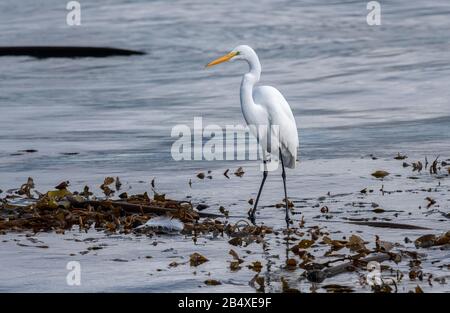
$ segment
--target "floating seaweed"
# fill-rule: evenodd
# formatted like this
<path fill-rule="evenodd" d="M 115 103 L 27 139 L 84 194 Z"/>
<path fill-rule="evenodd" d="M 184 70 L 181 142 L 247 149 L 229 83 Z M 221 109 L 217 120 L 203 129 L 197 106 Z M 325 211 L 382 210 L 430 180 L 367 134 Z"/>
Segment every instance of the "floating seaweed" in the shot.
<path fill-rule="evenodd" d="M 378 170 L 374 172 L 371 175 L 376 178 L 380 178 L 382 179 L 390 174 L 389 172 L 382 170 Z"/>
<path fill-rule="evenodd" d="M 209 241 L 221 240 L 220 247 L 230 245 L 223 253 L 223 267 L 225 272 L 236 277 L 254 277 L 247 283 L 257 292 L 273 291 L 294 292 L 305 291 L 304 281 L 311 291 L 332 292 L 358 292 L 357 284 L 341 285 L 344 277 L 335 279 L 338 275 L 347 275 L 360 280 L 361 287 L 377 292 L 396 292 L 403 276 L 409 282 L 409 286 L 399 290 L 427 291 L 427 284 L 446 284 L 445 276 L 427 273 L 428 262 L 437 262 L 435 267 L 444 270 L 450 269 L 450 264 L 444 260 L 427 258 L 427 254 L 449 249 L 450 232 L 433 234 L 426 226 L 412 225 L 418 221 L 410 218 L 411 224 L 405 224 L 395 218 L 399 215 L 408 223 L 406 214 L 411 212 L 395 208 L 396 203 L 370 198 L 378 193 L 378 187 L 368 186 L 359 192 L 344 194 L 327 194 L 321 197 L 295 199 L 289 206 L 304 207 L 317 216 L 300 215 L 289 231 L 276 229 L 264 225 L 256 226 L 237 216 L 233 216 L 233 204 L 226 208 L 217 204 L 192 203 L 190 196 L 183 201 L 170 199 L 166 194 L 156 192 L 152 181 L 153 196 L 147 193 L 133 194 L 128 190 L 119 194 L 121 183 L 118 177 L 107 177 L 100 187 L 105 196 L 98 197 L 86 185 L 80 192 L 72 191 L 69 182 L 62 182 L 53 190 L 43 193 L 36 191 L 32 177 L 18 189 L 9 190 L 0 202 L 0 233 L 15 232 L 26 232 L 30 234 L 45 231 L 60 233 L 75 229 L 85 232 L 97 230 L 109 233 L 131 234 L 130 238 L 144 234 L 153 238 L 153 246 L 165 244 L 155 238 L 163 238 L 169 233 L 174 234 L 181 240 L 188 239 L 207 247 Z M 417 211 L 424 215 L 435 214 L 436 220 L 445 221 L 449 214 L 436 191 L 441 192 L 447 187 L 439 177 L 446 177 L 441 168 L 449 165 L 437 158 L 427 166 L 433 171 L 424 171 L 415 177 L 436 182 L 435 186 L 396 190 L 390 184 L 382 187 L 382 196 L 400 192 L 425 193 L 420 199 L 425 199 L 427 210 Z M 192 266 L 193 273 L 205 273 L 214 279 L 200 278 L 200 284 L 211 286 L 233 283 L 213 272 L 207 262 L 212 261 L 214 255 L 202 250 L 202 255 L 194 250 L 180 257 L 184 261 L 169 261 L 157 271 L 176 270 L 177 272 Z M 373 234 L 378 229 L 392 229 L 420 230 L 418 232 L 408 231 L 408 238 L 403 234 L 399 243 L 382 240 L 380 235 Z M 383 273 L 382 285 L 369 287 L 365 279 L 370 270 L 368 266 L 371 261 L 378 262 Z M 93 256 L 105 247 L 100 244 L 91 244 L 76 254 Z M 21 247 L 49 248 L 45 243 L 30 243 L 26 242 L 16 242 Z M 344 228 L 327 227 L 324 222 L 341 222 Z M 343 196 L 356 196 L 341 207 L 339 198 Z M 112 257 L 111 262 L 126 262 L 130 260 Z M 399 176 L 393 169 L 390 181 L 395 181 Z M 353 215 L 341 215 L 347 207 Z M 220 214 L 211 214 L 218 206 Z M 365 232 L 370 229 L 370 241 Z M 172 247 L 161 251 L 175 251 Z M 292 209 L 294 218 L 298 211 Z M 284 207 L 285 203 L 281 202 L 277 206 Z M 253 206 L 253 198 L 247 202 Z M 214 258 L 214 268 L 218 260 Z M 400 261 L 401 267 L 395 266 Z"/>
<path fill-rule="evenodd" d="M 201 217 L 219 217 L 219 215 L 196 212 L 190 202 L 166 199 L 164 195 L 155 193 L 152 200 L 147 193 L 128 196 L 128 193 L 121 193 L 120 200 L 100 199 L 91 199 L 92 193 L 86 185 L 83 192 L 71 192 L 68 188 L 70 183 L 66 181 L 57 185 L 55 189 L 49 191 L 44 194 L 38 193 L 38 197 L 34 198 L 32 193 L 34 186 L 33 178 L 29 178 L 17 191 L 17 195 L 28 199 L 30 204 L 24 205 L 14 205 L 9 203 L 7 197 L 1 202 L 0 219 L 0 232 L 30 230 L 34 232 L 47 231 L 54 231 L 58 233 L 63 233 L 75 226 L 86 231 L 93 227 L 98 230 L 113 232 L 129 233 L 139 226 L 144 225 L 150 220 L 162 215 L 178 220 L 184 223 L 193 223 Z M 107 196 L 113 192 L 108 186 L 118 180 L 108 176 L 100 187 Z M 178 223 L 177 229 L 181 228 Z"/>

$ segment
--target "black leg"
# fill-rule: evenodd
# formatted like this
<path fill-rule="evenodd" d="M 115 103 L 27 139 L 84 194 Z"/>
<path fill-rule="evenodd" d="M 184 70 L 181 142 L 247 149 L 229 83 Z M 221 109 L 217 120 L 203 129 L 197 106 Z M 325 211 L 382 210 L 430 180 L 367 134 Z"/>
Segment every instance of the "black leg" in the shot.
<path fill-rule="evenodd" d="M 255 214 L 259 200 L 263 187 L 264 184 L 268 174 L 268 172 L 266 169 L 266 161 L 263 161 L 265 170 L 264 168 L 263 176 L 260 187 L 258 192 L 257 197 L 255 201 L 254 206 L 250 213 L 249 214 L 249 218 L 252 223 L 255 224 Z"/>
<path fill-rule="evenodd" d="M 289 216 L 289 204 L 287 195 L 286 184 L 286 175 L 283 160 L 281 152 L 281 148 L 280 151 L 280 158 L 282 166 L 282 176 L 284 188 L 285 198 L 285 209 L 286 207 L 285 214 L 285 218 L 287 226 L 288 230 L 290 221 Z"/>

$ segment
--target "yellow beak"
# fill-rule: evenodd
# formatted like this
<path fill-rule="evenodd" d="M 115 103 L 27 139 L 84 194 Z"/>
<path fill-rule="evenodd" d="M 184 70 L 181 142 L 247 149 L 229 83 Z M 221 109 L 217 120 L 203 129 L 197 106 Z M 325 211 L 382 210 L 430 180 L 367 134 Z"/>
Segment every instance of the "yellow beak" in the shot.
<path fill-rule="evenodd" d="M 206 65 L 207 68 L 211 67 L 218 64 L 228 61 L 232 58 L 237 55 L 237 52 L 231 52 L 227 54 L 214 60 Z"/>

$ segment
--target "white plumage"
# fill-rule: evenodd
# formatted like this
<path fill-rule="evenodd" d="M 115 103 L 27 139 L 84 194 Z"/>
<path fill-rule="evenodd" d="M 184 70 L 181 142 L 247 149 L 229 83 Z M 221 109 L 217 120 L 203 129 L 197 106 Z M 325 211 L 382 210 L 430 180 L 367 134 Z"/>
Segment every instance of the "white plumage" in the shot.
<path fill-rule="evenodd" d="M 286 220 L 289 228 L 288 203 L 286 188 L 286 178 L 284 167 L 295 168 L 299 144 L 297 128 L 294 116 L 288 103 L 283 96 L 276 88 L 269 86 L 256 86 L 260 79 L 261 71 L 261 65 L 258 56 L 252 48 L 246 45 L 240 45 L 227 54 L 209 63 L 208 67 L 227 61 L 242 60 L 246 61 L 249 66 L 249 71 L 243 76 L 240 88 L 240 99 L 242 112 L 246 122 L 249 126 L 251 131 L 258 139 L 264 153 L 263 160 L 266 161 L 268 153 L 282 159 L 282 174 L 284 186 L 286 207 Z M 254 208 L 250 213 L 250 218 L 254 223 L 254 215 L 259 198 L 268 172 L 264 171 L 263 179 L 256 199 Z"/>
<path fill-rule="evenodd" d="M 278 136 L 272 132 L 273 137 L 272 141 L 268 140 L 267 143 L 274 143 L 275 147 L 264 147 L 265 142 L 261 142 L 263 150 L 278 157 L 279 148 L 281 149 L 281 153 L 285 166 L 289 168 L 295 168 L 299 143 L 296 122 L 288 103 L 280 92 L 276 88 L 269 86 L 254 87 L 253 96 L 255 104 L 261 106 L 266 113 L 265 114 L 264 118 L 270 130 L 274 124 L 279 127 Z"/>
<path fill-rule="evenodd" d="M 285 167 L 295 168 L 297 155 L 298 145 L 299 147 L 297 128 L 294 116 L 289 105 L 283 96 L 276 88 L 269 86 L 254 86 L 259 82 L 261 73 L 261 66 L 258 56 L 250 46 L 242 45 L 235 48 L 231 53 L 238 53 L 230 60 L 245 60 L 249 66 L 249 72 L 245 74 L 242 80 L 240 90 L 240 99 L 242 112 L 246 121 L 249 126 L 267 126 L 268 130 L 274 131 L 274 125 L 280 128 L 278 136 L 259 138 L 263 151 L 269 153 L 274 154 L 278 157 L 280 147 Z M 251 131 L 256 129 L 250 127 Z M 274 144 L 273 148 L 270 143 Z"/>

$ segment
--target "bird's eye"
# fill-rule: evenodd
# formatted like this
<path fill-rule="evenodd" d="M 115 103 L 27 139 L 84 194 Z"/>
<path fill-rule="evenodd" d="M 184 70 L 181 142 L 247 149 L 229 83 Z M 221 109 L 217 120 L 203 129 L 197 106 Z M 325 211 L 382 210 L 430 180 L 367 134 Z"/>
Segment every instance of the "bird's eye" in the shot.
<path fill-rule="evenodd" d="M 237 53 L 236 51 L 236 55 L 240 55 L 240 54 L 239 50 Z"/>

